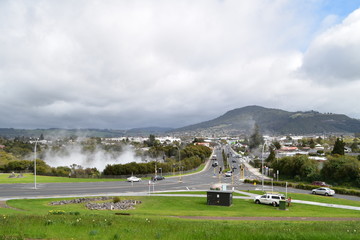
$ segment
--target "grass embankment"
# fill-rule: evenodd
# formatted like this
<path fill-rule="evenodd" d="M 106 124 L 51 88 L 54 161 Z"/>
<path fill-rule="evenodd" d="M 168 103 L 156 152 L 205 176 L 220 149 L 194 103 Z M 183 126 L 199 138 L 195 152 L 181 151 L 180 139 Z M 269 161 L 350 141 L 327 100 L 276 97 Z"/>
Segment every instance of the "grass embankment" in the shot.
<path fill-rule="evenodd" d="M 65 177 L 47 176 L 37 175 L 36 178 L 36 182 L 39 183 L 55 183 L 86 182 L 98 182 L 119 181 L 124 181 L 127 179 L 114 179 L 100 178 L 102 179 L 94 178 L 71 178 Z M 23 177 L 9 178 L 10 173 L 2 173 L 4 174 L 0 174 L 0 184 L 24 183 L 34 183 L 34 175 L 32 174 L 23 174 Z M 16 174 L 17 177 L 20 174 Z"/>
<path fill-rule="evenodd" d="M 9 200 L 7 205 L 24 210 L 22 211 L 0 208 L 0 239 L 14 239 L 35 238 L 58 239 L 144 239 L 198 239 L 328 239 L 359 239 L 360 221 L 308 222 L 288 222 L 282 218 L 282 221 L 232 221 L 222 220 L 218 221 L 202 220 L 180 219 L 170 216 L 200 216 L 237 217 L 246 216 L 257 217 L 345 217 L 360 218 L 359 211 L 336 209 L 298 204 L 293 204 L 288 211 L 281 211 L 271 206 L 254 204 L 252 200 L 233 199 L 232 207 L 210 206 L 206 205 L 206 198 L 173 197 L 151 196 L 147 197 L 130 197 L 144 202 L 134 209 L 126 211 L 131 216 L 115 216 L 115 211 L 95 211 L 87 210 L 83 204 L 73 204 L 58 206 L 50 206 L 49 202 L 56 200 L 47 199 L 19 200 Z M 64 210 L 66 215 L 48 215 L 51 210 Z M 75 212 L 79 215 L 69 215 Z"/>

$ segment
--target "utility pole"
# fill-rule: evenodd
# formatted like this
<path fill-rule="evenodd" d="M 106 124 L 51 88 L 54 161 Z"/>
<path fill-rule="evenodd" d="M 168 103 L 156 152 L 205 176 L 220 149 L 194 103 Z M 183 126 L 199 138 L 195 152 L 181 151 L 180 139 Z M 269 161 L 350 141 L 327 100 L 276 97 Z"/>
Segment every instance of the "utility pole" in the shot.
<path fill-rule="evenodd" d="M 34 189 L 37 189 L 36 180 L 36 160 L 37 156 L 36 154 L 37 148 L 38 138 L 36 138 L 34 149 Z"/>

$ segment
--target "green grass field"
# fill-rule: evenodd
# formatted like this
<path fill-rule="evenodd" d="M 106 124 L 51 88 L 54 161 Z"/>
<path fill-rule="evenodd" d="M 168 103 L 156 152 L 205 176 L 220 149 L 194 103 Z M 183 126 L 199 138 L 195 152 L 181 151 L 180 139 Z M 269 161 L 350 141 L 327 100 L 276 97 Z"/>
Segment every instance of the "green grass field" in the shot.
<path fill-rule="evenodd" d="M 125 181 L 125 179 L 108 179 L 102 178 L 104 179 L 92 178 L 73 178 L 63 177 L 47 176 L 37 175 L 36 178 L 36 182 L 39 183 L 57 183 L 78 182 L 95 182 L 116 181 Z M 9 173 L 4 173 L 0 174 L 0 183 L 2 184 L 23 183 L 34 183 L 34 175 L 32 174 L 23 174 L 23 178 L 9 178 Z M 16 176 L 18 175 L 17 173 Z"/>
<path fill-rule="evenodd" d="M 271 206 L 254 204 L 252 200 L 233 199 L 233 205 L 229 207 L 213 206 L 208 206 L 205 198 L 175 197 L 164 197 L 152 195 L 147 197 L 120 197 L 124 199 L 137 199 L 143 202 L 133 210 L 124 211 L 130 216 L 118 216 L 114 214 L 121 211 L 97 211 L 87 210 L 83 204 L 73 204 L 58 206 L 48 205 L 54 199 L 11 200 L 6 203 L 15 208 L 21 209 L 21 211 L 7 208 L 0 208 L 0 239 L 24 239 L 28 238 L 53 239 L 167 239 L 328 239 L 360 239 L 360 221 L 301 222 L 287 221 L 285 217 L 319 217 L 360 218 L 360 211 L 355 211 L 298 204 L 293 204 L 288 211 L 282 211 Z M 188 216 L 247 217 L 279 217 L 280 221 L 246 221 L 212 220 L 202 219 L 198 220 L 177 218 L 176 216 Z M 48 215 L 51 210 L 65 210 L 65 215 Z M 69 215 L 75 211 L 78 215 Z"/>

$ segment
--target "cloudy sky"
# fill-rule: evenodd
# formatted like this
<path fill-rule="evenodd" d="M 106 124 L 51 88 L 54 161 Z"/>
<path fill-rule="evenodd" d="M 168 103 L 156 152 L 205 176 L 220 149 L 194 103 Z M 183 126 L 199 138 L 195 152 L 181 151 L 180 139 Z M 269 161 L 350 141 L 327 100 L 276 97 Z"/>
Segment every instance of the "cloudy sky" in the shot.
<path fill-rule="evenodd" d="M 33 0 L 0 0 L 0 128 L 49 128 L 53 127 L 70 128 L 102 128 L 123 129 L 152 126 L 179 127 L 215 118 L 232 109 L 252 105 L 295 111 L 316 110 L 322 112 L 344 113 L 353 118 L 360 118 L 360 0 L 222 0 L 100 0 L 61 0 Z"/>

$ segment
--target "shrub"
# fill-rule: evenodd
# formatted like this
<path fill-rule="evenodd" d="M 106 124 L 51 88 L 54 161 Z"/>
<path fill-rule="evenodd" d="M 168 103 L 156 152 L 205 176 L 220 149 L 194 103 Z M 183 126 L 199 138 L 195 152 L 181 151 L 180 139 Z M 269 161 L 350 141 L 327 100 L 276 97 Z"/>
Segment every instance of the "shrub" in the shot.
<path fill-rule="evenodd" d="M 61 210 L 51 210 L 47 213 L 50 215 L 64 215 L 65 213 L 65 211 Z"/>
<path fill-rule="evenodd" d="M 113 203 L 116 203 L 121 201 L 120 197 L 117 196 L 113 198 Z"/>

